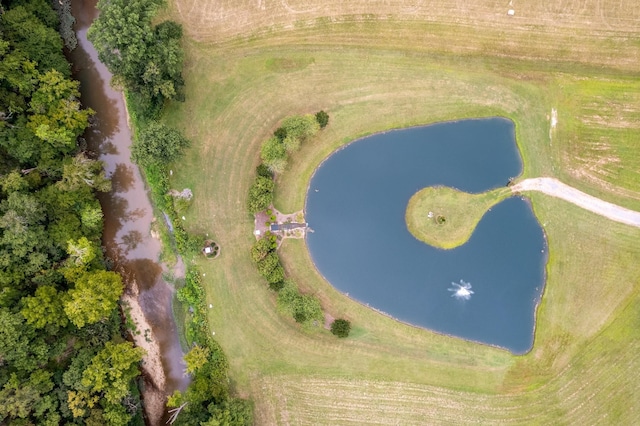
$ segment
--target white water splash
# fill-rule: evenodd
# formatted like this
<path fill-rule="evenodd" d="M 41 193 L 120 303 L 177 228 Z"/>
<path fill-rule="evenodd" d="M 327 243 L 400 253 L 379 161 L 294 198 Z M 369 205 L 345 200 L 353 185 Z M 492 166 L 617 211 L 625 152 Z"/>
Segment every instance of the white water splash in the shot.
<path fill-rule="evenodd" d="M 455 297 L 459 299 L 466 300 L 470 300 L 471 295 L 475 293 L 471 290 L 472 287 L 470 283 L 467 283 L 460 279 L 460 284 L 452 282 L 453 287 L 452 287 L 447 290 L 453 292 L 452 297 Z"/>

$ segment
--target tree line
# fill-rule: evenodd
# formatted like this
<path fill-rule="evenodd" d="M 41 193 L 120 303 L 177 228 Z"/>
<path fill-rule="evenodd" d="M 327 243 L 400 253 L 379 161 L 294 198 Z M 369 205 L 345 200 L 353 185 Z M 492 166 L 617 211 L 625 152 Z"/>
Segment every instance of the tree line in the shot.
<path fill-rule="evenodd" d="M 135 381 L 143 351 L 125 340 L 117 303 L 124 289 L 121 277 L 109 269 L 101 247 L 103 216 L 95 192 L 110 190 L 110 183 L 104 173 L 102 163 L 78 144 L 78 138 L 85 130 L 94 111 L 83 108 L 79 100 L 79 83 L 71 79 L 70 64 L 65 60 L 57 15 L 46 0 L 2 1 L 0 12 L 0 423 L 57 425 L 62 424 L 143 424 L 141 405 Z"/>
<path fill-rule="evenodd" d="M 289 154 L 299 149 L 300 145 L 314 135 L 328 124 L 329 116 L 324 110 L 315 114 L 297 115 L 285 118 L 272 136 L 262 144 L 260 154 L 262 162 L 256 169 L 256 176 L 248 192 L 247 207 L 250 213 L 255 214 L 269 209 L 272 205 L 275 186 L 274 176 L 285 171 L 289 158 Z M 319 300 L 312 295 L 302 294 L 293 280 L 286 278 L 285 272 L 277 252 L 277 236 L 267 230 L 266 235 L 261 236 L 251 248 L 251 256 L 259 272 L 266 280 L 271 290 L 277 292 L 277 309 L 284 314 L 290 316 L 304 327 L 316 327 L 324 322 L 324 316 Z M 350 330 L 350 321 L 343 319 L 336 319 L 331 326 L 331 332 L 338 337 L 348 337 Z"/>

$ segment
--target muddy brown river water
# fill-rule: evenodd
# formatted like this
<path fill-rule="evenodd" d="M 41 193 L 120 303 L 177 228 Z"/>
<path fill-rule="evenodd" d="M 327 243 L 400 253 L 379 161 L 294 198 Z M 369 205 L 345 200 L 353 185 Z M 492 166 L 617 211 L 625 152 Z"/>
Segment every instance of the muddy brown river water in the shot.
<path fill-rule="evenodd" d="M 173 287 L 165 281 L 163 275 L 182 274 L 180 264 L 176 270 L 166 271 L 158 260 L 162 248 L 160 241 L 152 237 L 150 231 L 154 217 L 147 190 L 137 167 L 130 160 L 131 133 L 127 121 L 127 116 L 122 94 L 110 86 L 111 75 L 104 64 L 98 60 L 97 53 L 86 37 L 88 28 L 97 16 L 96 0 L 72 0 L 72 9 L 75 17 L 78 46 L 69 56 L 73 64 L 74 77 L 81 82 L 81 99 L 84 105 L 96 111 L 94 124 L 84 135 L 90 150 L 98 153 L 113 184 L 112 191 L 99 197 L 104 214 L 105 223 L 103 241 L 107 256 L 113 262 L 114 268 L 123 275 L 129 288 L 137 286 L 137 291 L 129 291 L 133 301 L 137 300 L 144 316 L 142 328 L 149 325 L 158 348 L 162 371 L 154 374 L 164 376 L 164 380 L 154 377 L 146 377 L 147 386 L 154 382 L 165 385 L 159 392 L 169 396 L 174 390 L 185 390 L 190 380 L 184 374 L 183 353 L 172 312 Z M 149 413 L 151 418 L 163 414 Z"/>

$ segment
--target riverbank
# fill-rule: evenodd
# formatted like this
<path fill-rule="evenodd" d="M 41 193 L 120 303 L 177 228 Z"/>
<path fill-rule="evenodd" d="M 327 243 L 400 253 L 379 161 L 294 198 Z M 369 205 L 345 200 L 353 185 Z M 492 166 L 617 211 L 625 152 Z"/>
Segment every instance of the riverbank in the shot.
<path fill-rule="evenodd" d="M 126 290 L 121 299 L 122 308 L 129 327 L 130 335 L 136 346 L 145 349 L 141 367 L 144 384 L 142 392 L 146 416 L 149 424 L 153 425 L 160 424 L 162 418 L 162 414 L 165 410 L 166 398 L 165 392 L 166 384 L 166 377 L 162 364 L 160 347 L 151 326 L 147 320 L 138 299 L 139 291 L 136 282 L 129 282 Z"/>
<path fill-rule="evenodd" d="M 144 181 L 136 165 L 131 163 L 130 145 L 132 140 L 131 124 L 122 94 L 110 87 L 111 75 L 104 64 L 99 61 L 97 53 L 87 38 L 87 30 L 97 16 L 96 1 L 72 1 L 72 11 L 76 19 L 77 48 L 70 53 L 74 66 L 74 75 L 81 83 L 82 103 L 96 111 L 95 123 L 84 135 L 89 149 L 96 153 L 104 163 L 107 174 L 112 180 L 112 191 L 99 197 L 102 206 L 104 218 L 103 245 L 114 269 L 121 273 L 126 287 L 126 293 L 122 300 L 124 312 L 129 312 L 131 321 L 136 324 L 132 334 L 133 341 L 147 351 L 142 368 L 147 385 L 142 388 L 145 412 L 150 424 L 158 424 L 164 413 L 167 396 L 178 390 L 185 390 L 190 380 L 184 373 L 183 354 L 172 312 L 173 287 L 164 280 L 165 266 L 159 262 L 163 243 L 151 235 L 154 213 Z"/>

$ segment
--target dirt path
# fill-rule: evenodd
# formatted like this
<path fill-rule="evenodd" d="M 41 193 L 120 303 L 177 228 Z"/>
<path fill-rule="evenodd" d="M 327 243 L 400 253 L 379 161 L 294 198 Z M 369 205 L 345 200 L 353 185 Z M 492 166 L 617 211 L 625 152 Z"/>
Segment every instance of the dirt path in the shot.
<path fill-rule="evenodd" d="M 512 186 L 511 188 L 514 193 L 525 191 L 538 191 L 554 197 L 559 198 L 572 203 L 580 207 L 615 221 L 640 228 L 640 213 L 602 200 L 582 192 L 553 178 L 542 177 L 527 179 Z"/>

